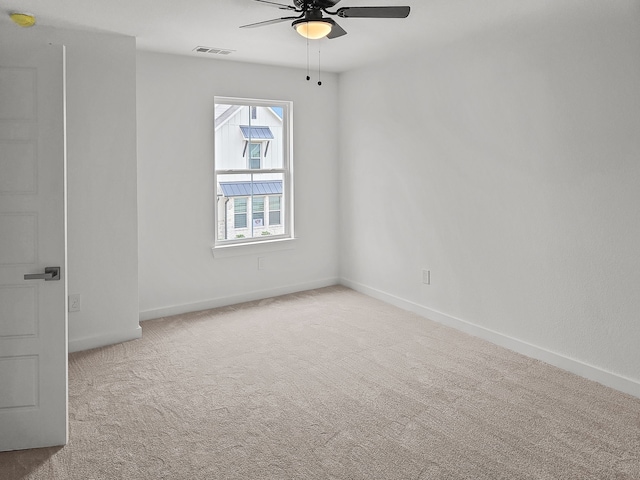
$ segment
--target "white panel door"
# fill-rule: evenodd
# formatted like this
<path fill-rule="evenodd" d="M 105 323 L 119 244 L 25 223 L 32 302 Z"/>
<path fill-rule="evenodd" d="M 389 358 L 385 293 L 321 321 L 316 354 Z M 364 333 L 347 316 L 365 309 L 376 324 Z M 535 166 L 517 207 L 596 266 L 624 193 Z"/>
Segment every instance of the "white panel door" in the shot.
<path fill-rule="evenodd" d="M 67 387 L 66 240 L 64 48 L 43 43 L 31 44 L 26 37 L 12 45 L 0 45 L 0 451 L 23 449 L 66 444 L 68 436 Z M 42 275 L 47 267 L 60 267 L 59 280 L 53 275 Z M 53 279 L 25 279 L 25 275 L 49 277 Z"/>

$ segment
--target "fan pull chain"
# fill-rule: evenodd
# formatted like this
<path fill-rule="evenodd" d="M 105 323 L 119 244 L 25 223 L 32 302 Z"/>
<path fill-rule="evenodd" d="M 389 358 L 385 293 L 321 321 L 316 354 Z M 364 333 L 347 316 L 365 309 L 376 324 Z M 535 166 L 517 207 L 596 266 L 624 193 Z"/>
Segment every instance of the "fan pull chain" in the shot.
<path fill-rule="evenodd" d="M 322 85 L 321 78 L 321 69 L 320 56 L 321 52 L 320 49 L 320 42 L 317 44 L 319 45 L 318 52 L 318 86 L 320 86 Z"/>
<path fill-rule="evenodd" d="M 307 73 L 306 80 L 309 81 L 311 77 L 310 76 L 310 70 L 309 51 L 309 38 L 307 38 L 306 41 L 307 59 Z"/>

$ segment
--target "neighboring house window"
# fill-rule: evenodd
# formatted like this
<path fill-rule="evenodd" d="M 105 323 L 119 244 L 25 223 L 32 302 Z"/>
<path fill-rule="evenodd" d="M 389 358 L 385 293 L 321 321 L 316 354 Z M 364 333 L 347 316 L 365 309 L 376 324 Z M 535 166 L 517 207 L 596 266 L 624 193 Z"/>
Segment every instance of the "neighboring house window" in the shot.
<path fill-rule="evenodd" d="M 266 240 L 293 238 L 293 194 L 291 163 L 292 141 L 291 129 L 291 102 L 251 100 L 215 97 L 215 137 L 214 172 L 216 191 L 216 202 L 215 217 L 216 223 L 215 246 L 261 242 Z"/>
<path fill-rule="evenodd" d="M 269 199 L 269 225 L 281 225 L 280 214 L 280 208 L 281 196 L 270 196 Z"/>
<path fill-rule="evenodd" d="M 252 205 L 253 219 L 253 227 L 265 227 L 264 214 L 264 197 L 260 197 L 254 196 Z"/>
<path fill-rule="evenodd" d="M 249 148 L 250 152 L 249 167 L 251 169 L 260 169 L 261 167 L 262 152 L 261 143 L 251 143 Z"/>
<path fill-rule="evenodd" d="M 234 198 L 234 228 L 236 229 L 247 228 L 247 198 Z"/>

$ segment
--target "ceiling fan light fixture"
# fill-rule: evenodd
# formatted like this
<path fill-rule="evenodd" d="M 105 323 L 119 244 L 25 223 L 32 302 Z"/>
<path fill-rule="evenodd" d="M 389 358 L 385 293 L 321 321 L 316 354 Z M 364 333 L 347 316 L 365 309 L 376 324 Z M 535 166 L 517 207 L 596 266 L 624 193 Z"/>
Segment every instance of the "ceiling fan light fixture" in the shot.
<path fill-rule="evenodd" d="M 314 40 L 324 38 L 331 32 L 334 22 L 330 19 L 323 19 L 313 20 L 301 19 L 296 21 L 292 25 L 297 32 L 297 33 L 306 38 Z"/>
<path fill-rule="evenodd" d="M 17 12 L 13 12 L 9 14 L 11 19 L 16 25 L 27 28 L 35 25 L 36 21 L 35 16 L 27 13 Z"/>

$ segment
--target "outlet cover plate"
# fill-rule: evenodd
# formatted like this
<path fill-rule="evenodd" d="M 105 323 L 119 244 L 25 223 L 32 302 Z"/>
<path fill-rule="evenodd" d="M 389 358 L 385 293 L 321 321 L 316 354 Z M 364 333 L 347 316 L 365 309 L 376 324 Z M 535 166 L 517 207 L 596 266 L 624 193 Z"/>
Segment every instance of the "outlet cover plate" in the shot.
<path fill-rule="evenodd" d="M 69 301 L 68 306 L 69 312 L 76 312 L 80 311 L 81 307 L 81 298 L 80 294 L 71 294 L 73 295 L 69 295 Z"/>

